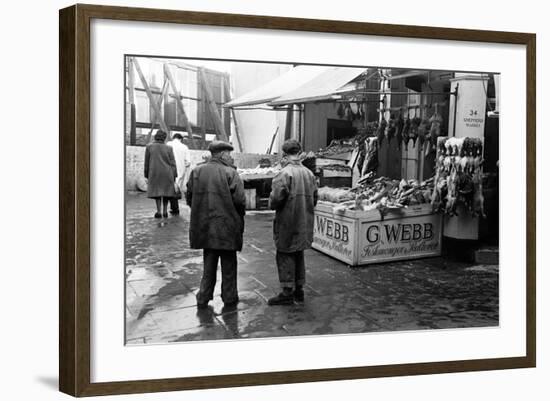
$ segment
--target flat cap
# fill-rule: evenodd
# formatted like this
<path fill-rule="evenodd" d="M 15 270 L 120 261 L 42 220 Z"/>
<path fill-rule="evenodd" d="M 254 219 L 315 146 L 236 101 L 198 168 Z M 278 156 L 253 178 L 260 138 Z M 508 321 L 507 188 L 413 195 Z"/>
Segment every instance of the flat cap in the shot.
<path fill-rule="evenodd" d="M 208 149 L 210 152 L 215 153 L 220 152 L 225 150 L 232 151 L 234 150 L 233 146 L 229 143 L 222 141 L 214 140 L 209 144 Z"/>
<path fill-rule="evenodd" d="M 287 154 L 291 155 L 295 155 L 299 153 L 302 149 L 300 143 L 297 141 L 293 139 L 289 139 L 284 142 L 282 146 L 282 151 Z"/>

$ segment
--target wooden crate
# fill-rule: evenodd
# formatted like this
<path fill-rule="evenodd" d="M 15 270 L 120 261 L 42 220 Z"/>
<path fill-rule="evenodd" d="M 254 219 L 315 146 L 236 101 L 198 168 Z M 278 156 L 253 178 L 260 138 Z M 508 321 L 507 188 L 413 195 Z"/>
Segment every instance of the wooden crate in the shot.
<path fill-rule="evenodd" d="M 348 164 L 346 159 L 340 159 L 324 157 L 317 157 L 315 160 L 315 167 L 320 168 L 328 165 L 332 165 L 336 164 L 344 166 Z"/>
<path fill-rule="evenodd" d="M 343 188 L 351 188 L 352 184 L 352 178 L 351 176 L 347 177 L 325 177 L 321 176 L 320 178 L 319 176 L 319 185 L 320 187 Z"/>
<path fill-rule="evenodd" d="M 346 210 L 340 213 L 333 212 L 333 205 L 325 202 L 319 202 L 315 209 L 314 222 L 314 238 L 312 247 L 343 262 L 353 266 L 400 260 L 406 260 L 432 256 L 439 256 L 441 252 L 442 220 L 441 215 L 432 213 L 430 205 L 422 205 L 414 206 L 389 213 L 382 218 L 381 214 L 376 210 L 367 212 Z"/>
<path fill-rule="evenodd" d="M 256 207 L 257 210 L 269 210 L 269 198 L 257 198 Z"/>

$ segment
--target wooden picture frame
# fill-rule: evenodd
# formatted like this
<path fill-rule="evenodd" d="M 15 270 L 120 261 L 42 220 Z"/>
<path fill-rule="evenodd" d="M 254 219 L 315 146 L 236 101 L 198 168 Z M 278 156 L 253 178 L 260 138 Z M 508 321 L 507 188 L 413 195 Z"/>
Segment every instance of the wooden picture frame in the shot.
<path fill-rule="evenodd" d="M 133 8 L 87 5 L 75 5 L 59 11 L 60 36 L 59 103 L 60 142 L 59 187 L 59 262 L 59 387 L 62 392 L 75 396 L 87 396 L 243 386 L 353 379 L 533 367 L 536 361 L 535 255 L 536 251 L 536 143 L 535 132 L 536 110 L 536 38 L 535 34 L 337 21 Z M 320 369 L 300 371 L 261 372 L 246 374 L 92 383 L 90 379 L 91 346 L 90 319 L 90 198 L 90 21 L 95 18 L 102 19 L 229 27 L 256 28 L 412 38 L 486 42 L 524 45 L 526 49 L 527 148 L 526 285 L 526 356 L 519 357 L 450 361 L 357 367 Z"/>

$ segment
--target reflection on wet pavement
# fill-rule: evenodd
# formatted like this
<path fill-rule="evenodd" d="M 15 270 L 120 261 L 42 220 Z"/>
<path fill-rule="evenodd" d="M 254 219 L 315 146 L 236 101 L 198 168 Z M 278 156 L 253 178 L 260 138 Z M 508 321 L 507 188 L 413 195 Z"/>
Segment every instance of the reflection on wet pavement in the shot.
<path fill-rule="evenodd" d="M 271 225 L 273 213 L 247 214 L 243 253 L 239 253 L 239 304 L 232 308 L 224 307 L 220 297 L 220 273 L 213 300 L 206 309 L 197 309 L 195 296 L 202 275 L 202 251 L 189 249 L 188 234 L 189 209 L 180 204 L 181 215 L 159 221 L 153 218 L 153 202 L 143 195 L 128 194 L 127 201 L 126 243 L 126 344 L 161 343 L 183 341 L 290 336 L 494 326 L 499 325 L 498 292 L 498 265 L 470 265 L 437 258 L 382 264 L 353 269 L 340 262 L 314 250 L 306 250 L 306 301 L 288 306 L 267 306 L 267 299 L 279 292 Z"/>

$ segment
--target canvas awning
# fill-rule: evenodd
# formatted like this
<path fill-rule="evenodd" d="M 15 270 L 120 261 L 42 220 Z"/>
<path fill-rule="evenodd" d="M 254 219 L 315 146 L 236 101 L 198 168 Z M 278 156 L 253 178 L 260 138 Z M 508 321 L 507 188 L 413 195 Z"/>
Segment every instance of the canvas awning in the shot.
<path fill-rule="evenodd" d="M 337 93 L 339 89 L 355 79 L 368 70 L 365 68 L 338 67 L 330 67 L 330 68 L 297 88 L 289 92 L 282 95 L 269 103 L 270 106 L 279 106 L 292 104 L 312 102 L 331 99 L 340 97 Z"/>
<path fill-rule="evenodd" d="M 340 67 L 314 66 L 298 66 L 270 82 L 248 93 L 225 104 L 224 107 L 229 107 L 234 108 L 264 104 L 274 107 L 292 104 L 309 102 L 329 99 L 336 95 L 338 90 L 368 70 L 364 68 Z"/>
<path fill-rule="evenodd" d="M 265 104 L 274 100 L 286 93 L 293 90 L 316 77 L 331 67 L 321 66 L 298 66 L 264 85 L 257 88 L 225 104 L 224 107 L 232 107 L 232 108 Z"/>

